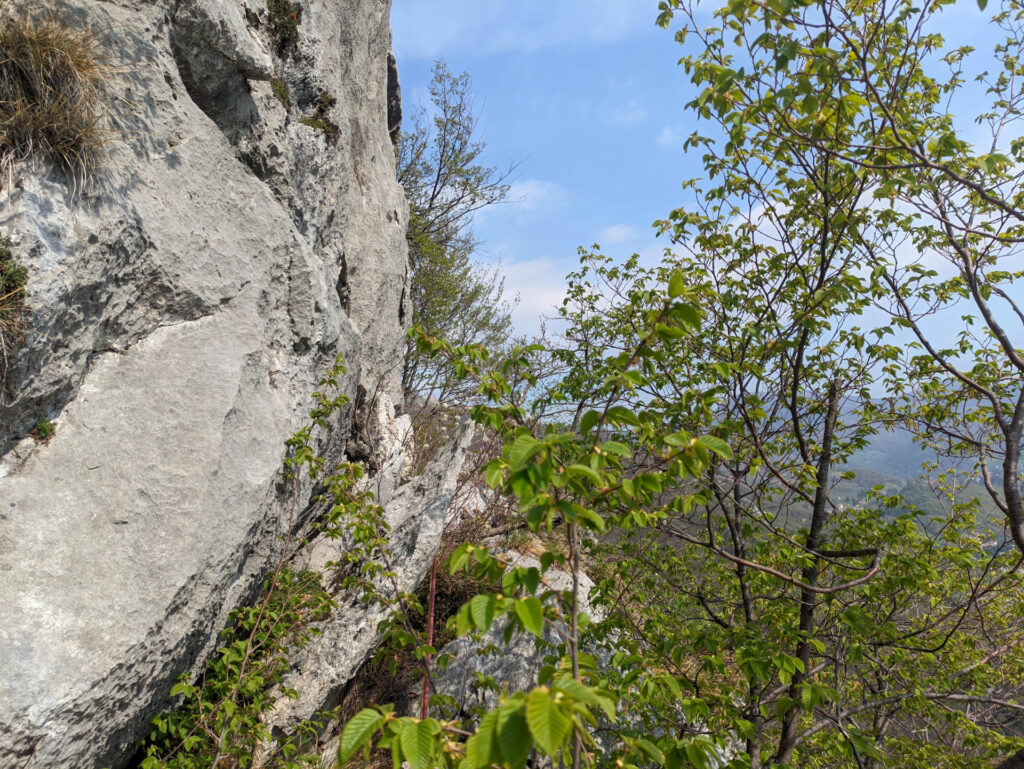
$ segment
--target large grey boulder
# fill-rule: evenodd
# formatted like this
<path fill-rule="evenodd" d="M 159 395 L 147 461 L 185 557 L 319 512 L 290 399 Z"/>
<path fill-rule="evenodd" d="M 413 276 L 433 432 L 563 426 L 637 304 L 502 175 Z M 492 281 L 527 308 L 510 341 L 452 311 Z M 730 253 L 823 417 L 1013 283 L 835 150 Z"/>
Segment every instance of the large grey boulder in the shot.
<path fill-rule="evenodd" d="M 176 676 L 204 658 L 231 608 L 252 595 L 279 547 L 276 538 L 289 514 L 281 476 L 285 440 L 303 423 L 317 379 L 340 352 L 350 368 L 342 388 L 396 393 L 407 316 L 404 196 L 396 184 L 388 125 L 389 0 L 303 0 L 298 52 L 279 57 L 262 3 L 236 0 L 65 0 L 46 7 L 102 36 L 112 64 L 106 156 L 100 172 L 77 192 L 43 168 L 21 168 L 0 194 L 0 227 L 30 271 L 31 333 L 9 376 L 15 389 L 0 402 L 0 615 L 0 767 L 92 769 L 123 766 Z M 325 92 L 333 99 L 319 102 L 338 130 L 333 136 L 299 122 Z M 349 414 L 319 438 L 335 454 L 348 438 Z M 57 433 L 46 446 L 25 435 L 40 416 L 55 420 Z M 272 94 L 272 75 L 291 87 L 291 111 Z"/>

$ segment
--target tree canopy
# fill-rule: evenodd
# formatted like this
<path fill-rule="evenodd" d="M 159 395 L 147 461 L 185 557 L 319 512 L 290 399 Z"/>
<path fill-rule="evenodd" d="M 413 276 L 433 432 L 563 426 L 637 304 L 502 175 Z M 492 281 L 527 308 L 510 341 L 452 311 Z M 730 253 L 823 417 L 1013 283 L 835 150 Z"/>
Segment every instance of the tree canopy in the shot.
<path fill-rule="evenodd" d="M 442 61 L 436 61 L 429 89 L 431 112 L 422 109 L 413 116 L 410 129 L 399 133 L 396 144 L 398 182 L 404 187 L 411 211 L 407 233 L 411 270 L 411 301 L 414 319 L 431 334 L 463 344 L 475 343 L 496 350 L 508 339 L 511 306 L 504 298 L 503 282 L 495 267 L 489 268 L 473 259 L 479 245 L 472 231 L 473 213 L 502 201 L 508 196 L 514 165 L 503 171 L 479 162 L 486 145 L 477 138 L 478 119 L 469 75 L 452 73 Z M 446 401 L 455 394 L 456 382 L 409 343 L 407 347 L 402 382 L 406 394 Z"/>
<path fill-rule="evenodd" d="M 1007 0 L 988 21 L 1000 34 L 974 86 L 967 75 L 972 49 L 948 43 L 938 31 L 947 1 L 919 6 L 909 0 L 733 0 L 709 13 L 694 2 L 663 0 L 658 19 L 683 45 L 682 67 L 698 90 L 688 151 L 702 153 L 704 175 L 686 184 L 687 201 L 658 224 L 671 246 L 658 266 L 585 252 L 560 313 L 568 325 L 563 344 L 519 347 L 496 359 L 484 348 L 422 332 L 419 344 L 478 387 L 474 418 L 504 439 L 504 451 L 485 468 L 486 482 L 518 500 L 522 519 L 545 543 L 540 569 L 522 570 L 475 543 L 456 550 L 448 567 L 501 581 L 501 591 L 474 596 L 451 622 L 463 634 L 506 623 L 507 635 L 551 630 L 558 641 L 534 688 L 506 696 L 494 710 L 454 721 L 440 703 L 423 719 L 367 708 L 345 728 L 341 758 L 374 741 L 391 749 L 395 766 L 522 769 L 533 751 L 567 765 L 698 767 L 985 767 L 1021 746 L 1024 674 L 1024 526 L 1019 459 L 1024 418 L 1024 315 L 1017 295 L 1024 216 L 1024 142 L 1014 132 L 1020 118 L 1024 5 Z M 928 478 L 942 515 L 931 515 L 879 486 L 853 506 L 835 496 L 850 457 L 880 430 L 905 429 L 943 457 Z M 599 579 L 592 600 L 602 617 L 580 616 L 579 575 L 584 567 Z M 957 117 L 956 105 L 983 94 L 989 103 L 972 127 Z M 1004 516 L 995 526 L 980 519 L 974 480 Z M 572 590 L 554 591 L 547 580 L 556 566 L 573 574 Z M 565 375 L 541 380 L 535 367 L 554 356 Z"/>

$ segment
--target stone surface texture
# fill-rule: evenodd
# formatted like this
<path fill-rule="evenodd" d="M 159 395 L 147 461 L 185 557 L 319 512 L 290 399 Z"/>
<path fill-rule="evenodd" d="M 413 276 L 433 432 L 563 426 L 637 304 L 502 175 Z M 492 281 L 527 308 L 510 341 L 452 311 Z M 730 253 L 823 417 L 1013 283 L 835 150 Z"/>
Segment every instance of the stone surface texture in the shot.
<path fill-rule="evenodd" d="M 31 334 L 9 373 L 13 386 L 0 403 L 0 768 L 117 769 L 125 764 L 176 676 L 204 658 L 231 608 L 252 596 L 279 546 L 276 537 L 289 516 L 281 473 L 285 439 L 303 424 L 317 380 L 340 352 L 349 366 L 342 389 L 396 396 L 408 318 L 404 196 L 395 182 L 388 121 L 389 0 L 300 0 L 298 46 L 283 50 L 262 0 L 62 0 L 45 5 L 73 26 L 92 28 L 114 67 L 107 88 L 106 144 L 101 169 L 77 191 L 43 167 L 22 168 L 0 188 L 0 229 L 30 272 Z M 349 437 L 350 410 L 319 440 L 338 455 Z M 45 446 L 27 435 L 40 416 L 55 421 L 56 433 Z M 270 79 L 287 86 L 289 107 L 276 95 Z M 313 115 L 326 119 L 329 130 L 299 122 Z M 35 3 L 14 2 L 13 12 L 38 8 Z"/>
<path fill-rule="evenodd" d="M 537 683 L 537 676 L 547 656 L 554 653 L 555 647 L 563 639 L 546 623 L 542 640 L 524 631 L 514 634 L 506 645 L 504 638 L 506 623 L 497 619 L 491 629 L 478 640 L 465 635 L 446 644 L 439 652 L 453 657 L 445 670 L 436 672 L 434 681 L 437 692 L 453 697 L 463 712 L 469 712 L 474 706 L 495 707 L 498 703 L 498 693 L 493 690 L 475 687 L 476 674 L 492 677 L 501 689 L 508 693 L 531 690 Z M 602 619 L 589 602 L 589 594 L 595 583 L 582 571 L 579 576 L 579 611 L 595 620 Z M 551 568 L 544 577 L 549 589 L 559 591 L 572 591 L 572 573 Z M 540 561 L 532 556 L 509 552 L 502 555 L 511 566 L 540 569 Z"/>
<path fill-rule="evenodd" d="M 285 686 L 298 692 L 295 699 L 281 697 L 265 721 L 274 728 L 288 730 L 321 709 L 337 705 L 344 686 L 355 674 L 379 643 L 377 628 L 389 611 L 379 604 L 365 604 L 356 594 L 340 593 L 335 596 L 338 604 L 330 619 L 321 625 L 322 633 L 290 659 L 291 671 L 284 681 Z M 395 574 L 394 583 L 384 582 L 381 590 L 393 596 L 395 587 L 401 592 L 411 592 L 421 582 L 437 552 L 451 501 L 455 493 L 464 458 L 473 437 L 473 424 L 464 420 L 448 445 L 435 456 L 422 473 L 395 489 L 384 507 L 391 534 L 391 565 Z M 309 569 L 322 569 L 330 562 L 339 560 L 344 542 L 322 539 L 303 551 L 300 566 Z"/>

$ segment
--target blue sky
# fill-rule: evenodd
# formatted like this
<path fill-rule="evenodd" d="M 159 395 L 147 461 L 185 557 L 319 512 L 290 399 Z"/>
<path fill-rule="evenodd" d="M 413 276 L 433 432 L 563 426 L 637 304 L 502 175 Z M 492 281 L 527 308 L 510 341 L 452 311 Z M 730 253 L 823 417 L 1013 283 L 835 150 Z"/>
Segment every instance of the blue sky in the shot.
<path fill-rule="evenodd" d="M 684 156 L 681 143 L 693 128 L 683 107 L 690 94 L 684 73 L 676 64 L 682 51 L 671 33 L 655 27 L 656 0 L 485 0 L 394 0 L 392 24 L 406 115 L 425 100 L 433 59 L 442 57 L 453 72 L 467 71 L 471 76 L 480 114 L 480 136 L 487 144 L 485 162 L 494 166 L 520 162 L 510 201 L 478 215 L 474 230 L 483 241 L 482 258 L 501 261 L 508 292 L 520 294 L 514 318 L 519 333 L 536 332 L 539 318 L 561 300 L 565 275 L 578 264 L 577 246 L 600 243 L 608 254 L 622 257 L 635 252 L 661 253 L 650 224 L 683 202 L 682 180 L 699 173 L 699 158 Z"/>

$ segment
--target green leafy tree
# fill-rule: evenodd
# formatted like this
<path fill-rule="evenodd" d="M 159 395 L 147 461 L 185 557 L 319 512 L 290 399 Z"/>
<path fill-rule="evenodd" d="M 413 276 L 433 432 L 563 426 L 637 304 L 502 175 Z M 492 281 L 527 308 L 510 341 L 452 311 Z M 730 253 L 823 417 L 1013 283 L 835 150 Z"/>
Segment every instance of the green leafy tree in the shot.
<path fill-rule="evenodd" d="M 662 24 L 683 18 L 684 65 L 700 93 L 690 106 L 709 136 L 693 135 L 688 146 L 703 153 L 705 177 L 689 184 L 695 202 L 673 212 L 662 225 L 675 245 L 658 268 L 586 253 L 563 306 L 567 341 L 557 349 L 522 348 L 494 362 L 483 349 L 424 336 L 420 344 L 480 385 L 475 418 L 505 438 L 505 450 L 485 471 L 488 483 L 517 498 L 525 524 L 548 537 L 537 573 L 519 573 L 477 546 L 457 550 L 449 566 L 504 579 L 502 592 L 472 598 L 453 622 L 462 633 L 508 623 L 508 633 L 536 631 L 537 617 L 561 639 L 558 664 L 542 671 L 535 688 L 509 696 L 478 720 L 402 719 L 373 708 L 344 730 L 342 759 L 375 738 L 412 766 L 522 767 L 532 751 L 569 764 L 684 767 L 983 767 L 1017 747 L 1024 675 L 1019 474 L 1022 374 L 1008 324 L 1023 320 L 1014 298 L 1021 143 L 1005 134 L 1017 117 L 1021 9 L 1008 2 L 993 19 L 1008 35 L 994 50 L 997 73 L 984 81 L 994 107 L 980 121 L 992 129 L 992 145 L 978 153 L 961 137 L 948 101 L 961 90 L 966 49 L 948 48 L 933 29 L 944 2 L 920 7 L 902 0 L 827 2 L 732 2 L 711 13 L 671 0 L 662 3 Z M 954 459 L 966 459 L 1008 521 L 1005 531 L 986 531 L 963 475 L 940 465 L 931 481 L 944 515 L 932 521 L 907 501 L 877 488 L 853 508 L 835 498 L 848 458 L 876 432 L 900 423 Z M 582 562 L 602 579 L 594 599 L 608 617 L 592 623 L 579 615 L 578 576 Z M 946 342 L 928 318 L 967 307 L 967 331 Z M 556 564 L 572 572 L 574 589 L 561 594 L 545 589 L 545 572 Z M 534 366 L 548 354 L 561 360 L 564 376 L 540 383 Z M 538 397 L 525 403 L 523 383 Z"/>
<path fill-rule="evenodd" d="M 496 350 L 507 341 L 511 324 L 509 303 L 504 300 L 503 281 L 495 267 L 489 269 L 473 259 L 479 244 L 471 229 L 473 213 L 507 198 L 514 165 L 503 172 L 479 162 L 486 144 L 477 139 L 478 121 L 469 75 L 454 75 L 441 60 L 434 63 L 433 77 L 428 88 L 432 105 L 431 113 L 422 110 L 411 119 L 411 129 L 400 133 L 397 140 L 397 174 L 409 200 L 410 218 L 407 234 L 411 268 L 411 301 L 414 317 L 430 334 L 462 344 L 477 343 Z M 409 342 L 402 378 L 405 394 L 446 400 L 457 394 L 457 382 Z"/>
<path fill-rule="evenodd" d="M 865 269 L 876 307 L 903 336 L 884 370 L 893 420 L 907 423 L 927 445 L 970 468 L 1005 516 L 1007 532 L 1024 553 L 1024 525 L 1019 462 L 1024 424 L 1024 361 L 1018 342 L 1024 314 L 1019 298 L 1021 239 L 1024 214 L 1021 198 L 1024 144 L 1018 136 L 1021 114 L 1021 50 L 1024 45 L 1024 8 L 1018 2 L 1002 2 L 988 24 L 995 42 L 987 56 L 940 33 L 946 2 L 918 4 L 896 0 L 831 1 L 822 3 L 729 3 L 708 27 L 699 20 L 696 6 L 672 0 L 661 3 L 663 25 L 679 10 L 687 20 L 678 35 L 701 51 L 684 59 L 701 91 L 692 107 L 724 128 L 728 139 L 713 161 L 715 169 L 744 167 L 753 185 L 761 163 L 777 169 L 798 153 L 812 153 L 865 190 L 849 215 L 858 219 L 849 246 Z M 974 126 L 956 115 L 977 115 Z M 694 136 L 692 146 L 707 146 L 706 140 Z"/>

